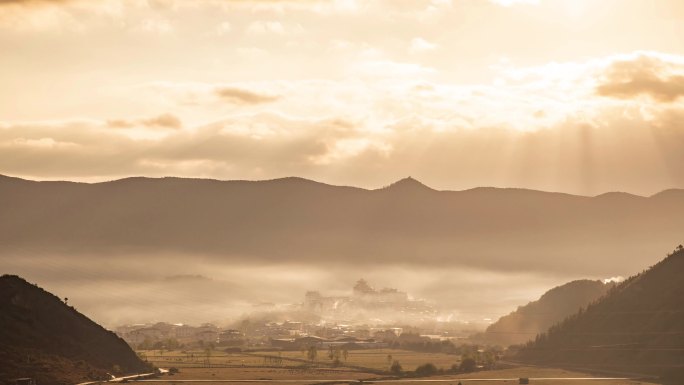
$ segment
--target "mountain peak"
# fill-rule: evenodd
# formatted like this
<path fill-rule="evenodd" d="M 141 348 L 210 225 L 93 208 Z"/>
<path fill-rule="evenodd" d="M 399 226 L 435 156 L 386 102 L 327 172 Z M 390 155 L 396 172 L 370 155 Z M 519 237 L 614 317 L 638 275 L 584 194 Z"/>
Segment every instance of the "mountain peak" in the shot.
<path fill-rule="evenodd" d="M 386 187 L 385 189 L 388 189 L 400 191 L 436 191 L 410 176 L 407 177 L 399 180 Z"/>

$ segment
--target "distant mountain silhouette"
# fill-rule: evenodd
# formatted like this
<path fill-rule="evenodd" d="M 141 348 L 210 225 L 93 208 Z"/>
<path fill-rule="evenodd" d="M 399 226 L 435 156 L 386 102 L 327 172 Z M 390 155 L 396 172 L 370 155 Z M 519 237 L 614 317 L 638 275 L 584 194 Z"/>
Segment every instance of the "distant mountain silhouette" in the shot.
<path fill-rule="evenodd" d="M 680 248 L 665 259 L 646 271 L 625 281 L 609 291 L 607 295 L 584 310 L 566 319 L 525 346 L 518 355 L 520 359 L 538 364 L 559 365 L 655 374 L 671 378 L 679 384 L 684 383 L 684 278 L 684 249 Z"/>
<path fill-rule="evenodd" d="M 67 305 L 55 296 L 35 286 L 16 276 L 4 275 L 0 277 L 0 383 L 8 383 L 12 378 L 30 377 L 35 378 L 40 385 L 77 383 L 98 379 L 109 379 L 107 372 L 114 373 L 117 368 L 121 373 L 137 373 L 150 370 L 137 356 L 124 341 Z"/>
<path fill-rule="evenodd" d="M 407 177 L 391 184 L 383 189 L 386 190 L 401 193 L 412 193 L 419 192 L 417 193 L 426 192 L 435 192 L 437 191 L 427 186 L 415 179 L 411 177 Z"/>
<path fill-rule="evenodd" d="M 378 190 L 333 186 L 298 178 L 287 178 L 255 182 L 172 178 L 128 178 L 104 183 L 38 182 L 0 176 L 0 252 L 6 254 L 115 255 L 119 253 L 185 253 L 236 261 L 268 262 L 285 261 L 304 263 L 332 260 L 369 263 L 418 263 L 432 266 L 456 263 L 463 266 L 525 271 L 536 270 L 587 273 L 586 265 L 597 271 L 612 273 L 617 266 L 629 273 L 652 261 L 644 258 L 656 250 L 665 250 L 680 237 L 684 222 L 684 190 L 671 190 L 649 197 L 608 194 L 592 197 L 518 189 L 478 188 L 462 191 L 436 191 L 410 177 Z"/>
<path fill-rule="evenodd" d="M 535 338 L 537 334 L 544 332 L 550 327 L 556 324 L 602 296 L 613 287 L 614 283 L 605 284 L 600 281 L 584 280 L 576 280 L 549 290 L 537 300 L 520 307 L 515 311 L 503 317 L 488 327 L 484 333 L 480 334 L 474 338 L 493 344 L 507 345 L 524 343 Z"/>

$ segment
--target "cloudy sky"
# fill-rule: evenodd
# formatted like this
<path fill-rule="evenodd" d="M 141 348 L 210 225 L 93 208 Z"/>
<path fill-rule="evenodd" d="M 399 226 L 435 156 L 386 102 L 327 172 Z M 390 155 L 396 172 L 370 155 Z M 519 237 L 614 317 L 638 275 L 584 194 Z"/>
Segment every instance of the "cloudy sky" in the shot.
<path fill-rule="evenodd" d="M 262 179 L 295 175 L 330 183 L 376 188 L 410 175 L 437 189 L 463 189 L 478 186 L 512 186 L 592 195 L 617 190 L 646 195 L 684 184 L 684 3 L 679 0 L 291 0 L 0 0 L 0 173 L 33 179 L 106 180 L 133 175 L 160 176 L 168 175 L 232 179 Z"/>

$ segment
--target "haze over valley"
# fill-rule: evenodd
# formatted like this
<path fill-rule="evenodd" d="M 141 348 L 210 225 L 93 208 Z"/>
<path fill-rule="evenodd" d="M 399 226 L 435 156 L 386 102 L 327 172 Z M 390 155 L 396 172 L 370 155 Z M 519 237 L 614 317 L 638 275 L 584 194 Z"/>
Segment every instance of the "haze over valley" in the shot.
<path fill-rule="evenodd" d="M 207 385 L 255 382 L 296 385 L 377 383 L 419 385 L 427 380 L 446 383 L 569 385 L 592 381 L 595 385 L 684 384 L 683 274 L 684 207 L 684 1 L 667 0 L 0 0 L 0 385 L 93 385 L 103 382 L 201 383 Z"/>

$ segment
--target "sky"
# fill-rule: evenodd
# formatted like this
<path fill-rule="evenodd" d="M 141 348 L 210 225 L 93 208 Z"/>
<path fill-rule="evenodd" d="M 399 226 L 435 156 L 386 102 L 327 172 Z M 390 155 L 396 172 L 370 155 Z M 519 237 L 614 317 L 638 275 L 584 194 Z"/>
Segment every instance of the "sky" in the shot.
<path fill-rule="evenodd" d="M 0 174 L 43 180 L 105 181 L 133 175 L 198 177 L 224 179 L 267 179 L 294 175 L 334 184 L 377 188 L 409 175 L 436 189 L 460 190 L 479 186 L 518 187 L 591 195 L 618 190 L 644 195 L 684 185 L 684 40 L 684 3 L 678 0 L 259 0 L 0 0 Z"/>

